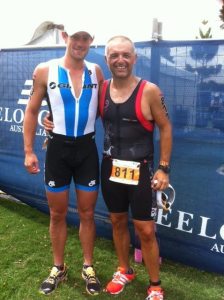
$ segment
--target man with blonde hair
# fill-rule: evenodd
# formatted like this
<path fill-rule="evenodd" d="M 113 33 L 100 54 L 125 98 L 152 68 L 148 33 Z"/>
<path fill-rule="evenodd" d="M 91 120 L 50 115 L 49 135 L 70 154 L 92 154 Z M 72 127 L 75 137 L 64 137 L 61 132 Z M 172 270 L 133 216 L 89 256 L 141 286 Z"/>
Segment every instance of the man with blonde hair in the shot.
<path fill-rule="evenodd" d="M 47 295 L 54 291 L 60 282 L 67 278 L 67 268 L 64 261 L 64 253 L 67 235 L 66 217 L 69 203 L 69 189 L 72 178 L 75 184 L 77 204 L 80 221 L 79 233 L 83 254 L 83 263 L 82 276 L 86 283 L 86 291 L 93 296 L 100 292 L 100 284 L 93 267 L 93 255 L 95 236 L 96 232 L 94 218 L 94 211 L 98 194 L 99 182 L 99 165 L 98 154 L 95 142 L 95 122 L 97 113 L 99 84 L 103 81 L 103 75 L 100 66 L 85 60 L 87 54 L 94 37 L 89 29 L 80 26 L 78 30 L 73 24 L 72 26 L 66 26 L 62 32 L 62 36 L 66 44 L 66 49 L 63 57 L 39 64 L 35 69 L 33 75 L 33 89 L 26 109 L 24 121 L 24 135 L 25 167 L 29 173 L 34 174 L 39 173 L 39 163 L 33 148 L 37 123 L 38 113 L 43 98 L 47 97 L 49 108 L 54 125 L 49 134 L 45 165 L 45 182 L 46 192 L 50 213 L 50 235 L 53 253 L 53 267 L 48 278 L 41 284 L 40 292 Z"/>

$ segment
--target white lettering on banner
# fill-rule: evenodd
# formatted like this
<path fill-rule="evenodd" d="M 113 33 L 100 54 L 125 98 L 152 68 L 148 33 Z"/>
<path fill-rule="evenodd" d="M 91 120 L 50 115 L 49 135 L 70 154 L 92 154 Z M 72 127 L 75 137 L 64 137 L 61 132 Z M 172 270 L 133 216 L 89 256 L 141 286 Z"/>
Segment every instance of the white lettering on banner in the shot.
<path fill-rule="evenodd" d="M 16 109 L 13 113 L 13 118 L 14 122 L 19 123 L 23 122 L 24 116 L 24 112 L 20 109 Z"/>
<path fill-rule="evenodd" d="M 44 117 L 48 112 L 48 110 L 41 110 L 38 115 L 38 124 L 43 127 L 43 125 L 42 121 Z"/>
<path fill-rule="evenodd" d="M 164 218 L 166 222 L 168 217 L 172 212 L 172 209 L 170 209 L 170 213 L 164 214 L 163 215 L 163 211 L 164 210 L 160 209 L 158 211 L 157 218 L 157 222 L 155 222 L 159 225 L 161 225 L 167 227 L 171 227 L 171 223 L 167 224 L 165 224 L 162 222 Z"/>
<path fill-rule="evenodd" d="M 196 230 L 199 233 L 195 233 L 198 235 L 207 239 L 212 239 L 217 240 L 217 233 L 214 233 L 214 231 L 218 231 L 214 228 L 214 224 L 212 224 L 212 219 L 204 216 L 200 216 L 200 218 L 201 222 L 200 222 L 198 227 L 196 228 L 193 226 L 194 214 L 182 211 L 177 211 L 178 215 L 178 217 L 177 218 L 173 218 L 173 222 L 177 222 L 177 227 L 173 229 L 182 231 L 187 233 L 194 234 Z M 171 216 L 172 211 L 171 209 L 170 213 L 163 214 L 163 210 L 159 208 L 157 218 L 156 224 L 161 226 L 166 227 L 172 228 L 172 223 L 169 219 L 170 215 Z M 224 245 L 218 245 L 216 242 L 210 249 L 210 251 L 219 253 L 224 254 Z M 224 223 L 220 228 L 219 233 L 222 240 L 224 240 Z M 208 233 L 209 229 L 213 229 L 213 234 L 209 235 Z"/>
<path fill-rule="evenodd" d="M 23 89 L 22 88 L 21 95 L 25 96 L 29 96 L 25 98 L 22 98 L 18 99 L 18 104 L 27 105 L 30 95 L 33 84 L 33 80 L 25 80 L 24 86 L 28 86 L 28 89 Z M 41 106 L 46 106 L 47 104 L 46 98 L 44 98 L 42 102 Z"/>
<path fill-rule="evenodd" d="M 10 129 L 9 131 L 16 132 L 21 132 L 22 134 L 23 130 L 23 126 L 13 125 L 12 126 L 11 124 Z"/>
<path fill-rule="evenodd" d="M 216 242 L 210 250 L 211 250 L 211 251 L 224 254 L 224 245 L 220 244 L 222 245 L 218 245 Z"/>
<path fill-rule="evenodd" d="M 188 213 L 180 211 L 177 212 L 179 212 L 178 225 L 176 229 L 178 230 L 187 232 L 192 233 L 192 227 L 190 230 L 184 229 L 184 224 L 188 226 L 189 226 L 189 219 L 185 220 L 184 217 L 185 215 L 189 215 L 193 220 L 193 214 Z M 167 224 L 163 224 L 162 221 L 163 219 L 167 220 L 169 214 L 164 215 L 162 214 L 162 210 L 159 210 L 157 221 L 157 224 L 168 227 L 171 227 L 171 223 Z M 172 213 L 172 210 L 171 211 Z"/>
<path fill-rule="evenodd" d="M 200 216 L 202 220 L 201 227 L 201 231 L 198 235 L 213 239 L 216 239 L 216 234 L 213 236 L 212 237 L 207 235 L 206 233 L 206 229 L 208 224 L 207 225 L 209 219 L 210 221 L 210 218 L 205 218 L 207 217 Z"/>
<path fill-rule="evenodd" d="M 0 121 L 4 122 L 8 122 L 10 123 L 14 122 L 18 124 L 18 123 L 22 123 L 24 118 L 24 111 L 21 109 L 16 109 L 14 110 L 7 107 L 0 107 L 1 115 Z"/>
<path fill-rule="evenodd" d="M 13 109 L 15 108 L 4 107 L 0 107 L 0 122 L 12 123 L 16 123 L 18 125 L 10 125 L 9 131 L 12 132 L 18 133 L 22 133 L 23 131 L 22 124 L 24 119 L 24 115 L 25 107 L 28 103 L 33 82 L 32 80 L 25 80 L 24 86 L 28 87 L 29 88 L 22 89 L 21 94 L 23 96 L 28 96 L 25 98 L 18 99 L 17 104 L 22 105 L 24 105 L 24 109 L 19 108 Z M 45 109 L 41 110 L 38 115 L 38 125 L 42 127 L 43 127 L 43 125 L 42 121 L 45 114 L 49 111 Z M 40 128 L 41 129 L 37 129 L 36 135 L 46 136 L 46 133 L 44 129 Z M 43 99 L 41 106 L 43 106 L 42 107 L 47 105 L 47 101 L 45 99 L 47 98 Z"/>
<path fill-rule="evenodd" d="M 9 130 L 10 132 L 23 133 L 23 126 L 15 125 L 11 125 Z M 47 134 L 45 130 L 41 128 L 40 128 L 36 131 L 36 135 L 39 136 L 47 136 Z"/>
<path fill-rule="evenodd" d="M 12 119 L 9 119 L 9 107 L 5 107 L 5 110 L 2 106 L 1 109 L 1 115 L 4 114 L 3 117 L 2 119 L 1 117 L 1 121 L 8 122 L 12 122 Z"/>
<path fill-rule="evenodd" d="M 24 115 L 25 107 L 28 103 L 33 82 L 32 80 L 25 80 L 24 86 L 27 88 L 23 89 L 22 88 L 21 94 L 23 97 L 26 96 L 28 97 L 24 98 L 18 99 L 17 104 L 22 105 L 24 105 L 24 109 L 18 108 L 0 107 L 0 122 L 12 123 L 16 123 L 14 125 L 12 124 L 9 129 L 10 132 L 21 133 L 23 132 L 22 124 L 24 119 Z M 38 118 L 38 125 L 42 127 L 43 127 L 43 125 L 42 121 L 45 114 L 49 111 L 45 109 L 39 111 Z M 38 129 L 37 130 L 36 135 L 41 136 L 46 136 L 46 131 L 42 128 Z M 41 107 L 46 106 L 47 104 L 46 97 L 42 102 Z"/>
<path fill-rule="evenodd" d="M 7 107 L 0 107 L 0 122 L 6 122 L 11 123 L 22 124 L 24 119 L 24 111 L 21 109 L 16 109 L 14 110 Z M 41 110 L 38 115 L 38 125 L 43 127 L 42 118 L 43 120 L 44 115 L 48 113 L 50 111 L 46 110 Z"/>
<path fill-rule="evenodd" d="M 220 229 L 220 235 L 223 240 L 224 240 L 224 225 L 222 225 L 222 227 Z"/>
<path fill-rule="evenodd" d="M 192 220 L 193 218 L 193 214 L 188 213 L 180 211 L 177 212 L 179 212 L 178 227 L 175 229 L 179 230 L 192 233 L 193 229 L 191 228 L 190 230 L 184 229 L 184 225 L 185 223 L 188 227 L 190 219 L 185 220 L 184 217 L 186 215 L 190 216 Z"/>
<path fill-rule="evenodd" d="M 47 134 L 45 130 L 41 128 L 40 129 L 36 131 L 36 135 L 39 136 L 47 136 Z"/>

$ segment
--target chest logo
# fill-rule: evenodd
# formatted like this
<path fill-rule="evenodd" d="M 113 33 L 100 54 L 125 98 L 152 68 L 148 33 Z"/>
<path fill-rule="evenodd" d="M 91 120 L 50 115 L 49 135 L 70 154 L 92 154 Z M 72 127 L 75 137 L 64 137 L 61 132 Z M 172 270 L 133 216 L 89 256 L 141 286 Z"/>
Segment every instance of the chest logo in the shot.
<path fill-rule="evenodd" d="M 71 85 L 70 87 L 69 83 L 58 83 L 58 84 L 54 82 L 50 82 L 49 85 L 50 89 L 55 89 L 57 86 L 60 90 L 62 88 L 71 89 Z"/>

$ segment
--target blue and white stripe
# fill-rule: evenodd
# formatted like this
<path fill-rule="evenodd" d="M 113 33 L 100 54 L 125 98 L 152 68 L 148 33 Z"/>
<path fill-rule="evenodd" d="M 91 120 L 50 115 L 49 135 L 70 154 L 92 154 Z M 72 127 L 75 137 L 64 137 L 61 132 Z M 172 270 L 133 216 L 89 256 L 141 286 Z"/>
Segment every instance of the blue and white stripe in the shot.
<path fill-rule="evenodd" d="M 78 99 L 75 95 L 69 71 L 60 65 L 59 60 L 56 59 L 51 61 L 49 65 L 48 88 L 49 102 L 53 116 L 54 128 L 53 132 L 67 136 L 71 136 L 76 137 L 81 136 L 95 131 L 95 121 L 97 112 L 98 100 L 98 83 L 95 68 L 95 64 L 91 63 L 85 61 L 85 69 L 83 75 L 82 84 L 83 88 Z"/>

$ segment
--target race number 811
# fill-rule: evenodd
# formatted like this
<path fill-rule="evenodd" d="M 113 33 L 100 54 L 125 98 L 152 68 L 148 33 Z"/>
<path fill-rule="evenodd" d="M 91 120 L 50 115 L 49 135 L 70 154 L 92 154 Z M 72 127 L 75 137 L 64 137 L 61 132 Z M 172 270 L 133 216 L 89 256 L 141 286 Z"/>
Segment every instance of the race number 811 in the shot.
<path fill-rule="evenodd" d="M 113 159 L 112 166 L 112 170 L 110 178 L 111 181 L 117 182 L 125 184 L 138 185 L 140 173 L 140 164 L 139 162 L 125 161 L 121 160 Z"/>

